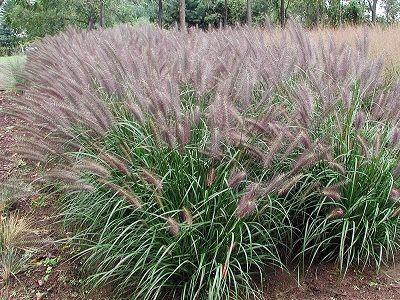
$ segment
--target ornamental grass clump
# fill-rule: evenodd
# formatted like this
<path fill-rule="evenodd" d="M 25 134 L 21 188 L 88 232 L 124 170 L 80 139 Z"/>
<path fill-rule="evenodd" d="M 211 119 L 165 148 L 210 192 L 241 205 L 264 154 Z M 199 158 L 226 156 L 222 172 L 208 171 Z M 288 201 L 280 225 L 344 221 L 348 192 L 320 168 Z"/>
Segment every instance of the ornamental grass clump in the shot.
<path fill-rule="evenodd" d="M 368 39 L 357 41 L 352 48 L 334 42 L 313 44 L 302 29 L 295 26 L 277 36 L 264 29 L 228 29 L 208 32 L 194 31 L 188 33 L 155 29 L 150 27 L 135 28 L 123 25 L 112 29 L 87 32 L 68 31 L 55 37 L 45 37 L 35 51 L 28 54 L 25 72 L 26 85 L 23 96 L 14 100 L 18 104 L 9 114 L 22 119 L 21 136 L 13 150 L 25 160 L 41 165 L 44 170 L 39 181 L 51 186 L 59 195 L 61 214 L 73 234 L 70 242 L 78 246 L 84 267 L 89 273 L 88 282 L 95 286 L 111 283 L 118 287 L 119 295 L 131 299 L 237 299 L 263 296 L 260 288 L 266 265 L 271 264 L 283 268 L 290 261 L 310 263 L 316 260 L 336 260 L 341 271 L 345 272 L 350 263 L 373 263 L 378 267 L 397 251 L 399 206 L 397 192 L 399 187 L 398 142 L 399 101 L 396 95 L 400 86 L 394 83 L 389 86 L 381 79 L 382 62 L 368 60 Z"/>
<path fill-rule="evenodd" d="M 278 211 L 272 215 L 256 215 L 257 205 L 268 206 L 270 202 L 267 197 L 262 198 L 257 183 L 242 182 L 233 187 L 228 184 L 231 169 L 242 167 L 237 159 L 242 152 L 231 147 L 231 155 L 216 161 L 206 154 L 207 138 L 206 125 L 193 130 L 192 139 L 183 147 L 170 148 L 165 141 L 165 146 L 158 145 L 148 130 L 137 124 L 131 118 L 122 118 L 101 142 L 94 143 L 87 137 L 88 144 L 82 144 L 79 151 L 70 155 L 76 159 L 85 158 L 79 168 L 79 183 L 91 186 L 92 190 L 74 188 L 63 194 L 61 200 L 67 224 L 80 234 L 72 240 L 84 248 L 85 266 L 89 269 L 96 268 L 89 280 L 96 285 L 109 282 L 117 282 L 121 293 L 131 290 L 133 299 L 154 299 L 166 297 L 178 297 L 185 299 L 207 296 L 211 299 L 227 299 L 231 295 L 259 295 L 251 276 L 255 273 L 260 274 L 266 262 L 281 266 L 278 248 L 280 242 L 278 237 L 286 231 L 279 224 L 282 212 Z M 249 209 L 241 207 L 244 200 L 251 205 Z M 106 173 L 102 168 L 107 168 L 109 177 L 103 177 Z M 109 153 L 113 153 L 113 159 L 109 160 Z M 65 174 L 65 170 L 57 170 L 61 174 Z"/>

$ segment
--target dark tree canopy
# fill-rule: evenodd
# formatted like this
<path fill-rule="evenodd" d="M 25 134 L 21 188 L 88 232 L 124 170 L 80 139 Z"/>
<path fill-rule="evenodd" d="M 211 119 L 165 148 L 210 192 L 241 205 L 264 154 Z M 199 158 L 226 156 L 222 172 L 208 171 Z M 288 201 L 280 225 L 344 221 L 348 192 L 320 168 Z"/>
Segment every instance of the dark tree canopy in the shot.
<path fill-rule="evenodd" d="M 0 24 L 9 28 L 10 32 L 24 36 L 29 40 L 49 34 L 54 34 L 69 26 L 93 29 L 101 27 L 108 27 L 125 22 L 132 23 L 151 22 L 165 28 L 170 28 L 182 23 L 190 27 L 194 26 L 202 28 L 215 27 L 229 25 L 234 26 L 239 24 L 260 25 L 267 23 L 273 23 L 285 26 L 288 20 L 293 20 L 309 27 L 324 25 L 337 26 L 347 23 L 356 24 L 364 22 L 375 22 L 377 18 L 378 0 L 354 0 L 344 2 L 340 0 L 285 0 L 124 0 L 0 0 L 0 6 L 4 14 Z M 400 0 L 382 0 L 380 3 L 385 15 L 382 19 L 391 23 L 396 21 L 400 14 Z"/>

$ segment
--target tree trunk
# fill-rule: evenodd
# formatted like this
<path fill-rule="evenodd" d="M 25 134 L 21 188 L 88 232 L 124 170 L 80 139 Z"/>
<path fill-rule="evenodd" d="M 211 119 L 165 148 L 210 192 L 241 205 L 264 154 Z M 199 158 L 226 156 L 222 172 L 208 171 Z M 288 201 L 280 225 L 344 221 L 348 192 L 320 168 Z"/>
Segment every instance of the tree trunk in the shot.
<path fill-rule="evenodd" d="M 179 13 L 180 29 L 183 30 L 186 28 L 185 11 L 185 0 L 179 0 Z"/>
<path fill-rule="evenodd" d="M 228 0 L 225 0 L 224 3 L 224 26 L 225 28 L 228 24 Z"/>
<path fill-rule="evenodd" d="M 285 2 L 286 1 L 282 0 L 280 2 L 280 24 L 282 28 L 285 26 Z"/>
<path fill-rule="evenodd" d="M 377 0 L 373 0 L 372 13 L 372 23 L 375 23 L 376 22 L 376 18 L 377 4 Z"/>
<path fill-rule="evenodd" d="M 248 26 L 252 26 L 252 17 L 251 0 L 247 0 L 247 15 L 246 19 L 247 23 Z"/>
<path fill-rule="evenodd" d="M 88 17 L 88 28 L 89 30 L 93 30 L 95 27 L 95 20 L 93 16 L 89 16 L 91 17 Z"/>
<path fill-rule="evenodd" d="M 161 29 L 163 25 L 163 5 L 162 0 L 159 0 L 158 3 L 158 24 Z"/>
<path fill-rule="evenodd" d="M 100 27 L 105 27 L 105 13 L 104 8 L 105 4 L 104 1 L 106 0 L 101 0 L 100 5 Z"/>
<path fill-rule="evenodd" d="M 368 0 L 368 5 L 369 9 L 371 12 L 371 18 L 372 23 L 375 23 L 376 21 L 377 3 L 377 1 L 379 0 Z"/>

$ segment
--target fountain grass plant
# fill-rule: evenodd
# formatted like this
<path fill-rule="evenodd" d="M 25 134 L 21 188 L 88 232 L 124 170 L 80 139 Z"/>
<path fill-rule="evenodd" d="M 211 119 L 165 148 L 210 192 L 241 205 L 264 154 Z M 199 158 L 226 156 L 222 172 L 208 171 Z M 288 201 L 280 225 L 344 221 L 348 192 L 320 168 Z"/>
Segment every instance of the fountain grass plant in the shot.
<path fill-rule="evenodd" d="M 90 142 L 76 154 L 78 164 L 76 168 L 82 171 L 84 184 L 90 186 L 90 191 L 70 191 L 63 196 L 63 211 L 66 221 L 77 234 L 72 241 L 84 248 L 85 266 L 96 271 L 88 279 L 96 285 L 117 281 L 121 294 L 129 288 L 134 291 L 132 299 L 154 299 L 163 298 L 200 299 L 207 295 L 209 299 L 226 299 L 236 295 L 261 295 L 253 281 L 253 276 L 259 279 L 267 262 L 283 268 L 278 249 L 286 246 L 282 239 L 288 230 L 280 222 L 285 216 L 283 210 L 276 208 L 268 197 L 262 197 L 257 176 L 245 173 L 242 163 L 243 150 L 227 147 L 227 155 L 217 161 L 205 154 L 209 132 L 204 124 L 193 130 L 193 135 L 186 145 L 172 149 L 166 145 L 159 145 L 150 133 L 130 118 L 117 120 L 115 128 L 107 134 L 103 143 L 94 145 Z M 264 207 L 267 213 L 256 214 L 257 206 Z"/>
<path fill-rule="evenodd" d="M 380 265 L 390 260 L 398 249 L 399 184 L 398 179 L 399 102 L 396 95 L 400 86 L 383 80 L 381 61 L 368 60 L 368 39 L 358 40 L 353 48 L 332 41 L 315 46 L 301 28 L 294 26 L 278 35 L 268 35 L 268 30 L 246 28 L 207 32 L 183 32 L 122 26 L 111 29 L 88 32 L 68 31 L 55 37 L 46 37 L 26 59 L 24 96 L 15 99 L 17 106 L 7 113 L 23 120 L 19 142 L 13 150 L 26 160 L 43 166 L 42 181 L 58 192 L 61 213 L 67 227 L 72 230 L 71 243 L 77 247 L 85 268 L 90 274 L 88 282 L 95 286 L 113 282 L 124 299 L 236 299 L 262 296 L 261 285 L 268 263 L 285 269 L 286 263 L 300 262 L 304 265 L 317 261 L 336 260 L 343 274 L 351 263 Z"/>

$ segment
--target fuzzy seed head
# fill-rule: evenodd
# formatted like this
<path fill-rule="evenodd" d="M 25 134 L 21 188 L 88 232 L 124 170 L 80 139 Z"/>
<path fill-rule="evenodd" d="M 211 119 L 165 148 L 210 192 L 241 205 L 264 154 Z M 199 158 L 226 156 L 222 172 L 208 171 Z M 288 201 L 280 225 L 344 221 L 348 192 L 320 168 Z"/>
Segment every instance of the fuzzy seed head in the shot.
<path fill-rule="evenodd" d="M 160 192 L 156 191 L 156 193 L 154 195 L 155 200 L 159 208 L 163 208 L 163 204 L 162 197 Z"/>
<path fill-rule="evenodd" d="M 241 199 L 236 209 L 235 214 L 238 219 L 242 219 L 245 218 L 253 213 L 257 206 L 255 201 L 253 201 L 245 199 Z"/>
<path fill-rule="evenodd" d="M 133 206 L 134 208 L 139 209 L 142 207 L 141 201 L 139 199 L 133 192 L 126 189 L 114 183 L 104 179 L 105 178 L 98 178 L 97 181 L 100 185 L 101 184 L 115 192 L 119 196 L 123 198 Z"/>
<path fill-rule="evenodd" d="M 146 182 L 147 183 L 151 185 L 155 188 L 157 192 L 160 192 L 162 190 L 163 186 L 162 181 L 158 178 L 159 177 L 148 170 L 147 170 L 143 168 L 141 171 L 141 175 L 142 177 Z"/>
<path fill-rule="evenodd" d="M 392 188 L 389 194 L 389 195 L 392 200 L 396 200 L 396 201 L 400 199 L 400 190 L 397 188 Z"/>
<path fill-rule="evenodd" d="M 321 194 L 329 199 L 333 200 L 338 201 L 341 199 L 340 191 L 338 186 L 331 186 L 324 188 L 321 192 Z"/>
<path fill-rule="evenodd" d="M 279 196 L 284 195 L 288 193 L 291 189 L 292 188 L 303 178 L 303 174 L 298 174 L 290 178 L 289 177 L 285 183 L 284 181 L 282 185 L 279 189 L 277 193 Z"/>
<path fill-rule="evenodd" d="M 105 153 L 105 152 L 100 154 L 100 158 L 106 163 L 110 166 L 114 168 L 119 170 L 122 173 L 128 176 L 132 175 L 131 174 L 131 173 L 122 160 L 122 159 L 119 158 L 109 153 Z"/>
<path fill-rule="evenodd" d="M 104 178 L 106 178 L 110 177 L 110 173 L 105 167 L 98 163 L 92 160 L 86 159 L 88 160 L 82 160 L 79 165 L 76 166 L 77 169 L 83 172 L 89 172 L 95 175 L 100 176 Z"/>
<path fill-rule="evenodd" d="M 119 188 L 119 190 L 117 191 L 120 196 L 124 198 L 131 204 L 136 208 L 141 208 L 141 204 L 139 198 L 138 200 L 137 196 L 130 191 L 124 190 L 126 189 Z"/>
<path fill-rule="evenodd" d="M 368 143 L 365 138 L 364 139 L 361 135 L 357 134 L 356 138 L 358 142 L 359 142 L 361 147 L 362 153 L 364 156 L 364 157 L 368 159 L 370 155 L 369 154 Z"/>
<path fill-rule="evenodd" d="M 391 218 L 395 218 L 399 216 L 400 214 L 400 207 L 398 207 L 398 208 L 394 210 L 390 217 Z"/>
<path fill-rule="evenodd" d="M 75 172 L 67 170 L 55 169 L 56 170 L 48 171 L 44 176 L 45 178 L 54 181 L 59 181 L 64 183 L 73 184 L 77 183 L 79 180 L 79 176 L 80 175 Z"/>
<path fill-rule="evenodd" d="M 284 173 L 282 173 L 277 175 L 271 179 L 266 187 L 264 188 L 263 193 L 264 195 L 275 191 L 280 187 L 278 186 L 282 186 L 285 179 L 287 179 L 287 175 Z"/>
<path fill-rule="evenodd" d="M 211 168 L 208 173 L 206 179 L 206 187 L 208 188 L 212 186 L 216 178 L 216 172 L 215 168 Z"/>
<path fill-rule="evenodd" d="M 291 171 L 292 174 L 294 174 L 301 170 L 301 169 L 309 167 L 311 165 L 316 162 L 317 158 L 316 154 L 314 153 L 303 153 L 295 163 Z"/>
<path fill-rule="evenodd" d="M 301 135 L 301 142 L 304 148 L 307 149 L 311 149 L 312 146 L 312 142 L 310 138 L 307 134 L 303 133 Z"/>
<path fill-rule="evenodd" d="M 228 266 L 229 264 L 227 260 L 226 260 L 222 267 L 221 272 L 222 278 L 226 279 L 227 278 L 228 270 Z"/>
<path fill-rule="evenodd" d="M 333 209 L 332 209 L 329 214 L 328 214 L 326 218 L 328 219 L 332 219 L 332 220 L 336 219 L 343 218 L 343 217 L 345 214 L 344 210 L 342 208 L 338 207 Z"/>
<path fill-rule="evenodd" d="M 273 160 L 276 156 L 279 150 L 282 146 L 282 142 L 284 138 L 284 134 L 281 132 L 279 132 L 278 136 L 277 136 L 272 144 L 269 149 L 269 151 L 267 155 L 262 155 L 262 163 L 263 167 L 267 169 L 268 168 L 270 167 Z"/>
<path fill-rule="evenodd" d="M 362 129 L 365 123 L 366 119 L 365 113 L 363 111 L 359 111 L 356 116 L 355 120 L 354 121 L 354 126 L 355 130 L 359 130 Z"/>
<path fill-rule="evenodd" d="M 192 225 L 193 221 L 192 219 L 192 215 L 189 209 L 185 207 L 183 207 L 181 213 L 181 217 L 184 223 L 186 223 L 188 225 Z"/>
<path fill-rule="evenodd" d="M 252 183 L 249 187 L 246 193 L 240 199 L 236 209 L 235 214 L 238 219 L 242 219 L 245 218 L 253 213 L 257 207 L 256 201 L 260 193 L 260 188 L 258 184 Z"/>
<path fill-rule="evenodd" d="M 390 143 L 392 147 L 396 147 L 398 145 L 400 138 L 400 131 L 396 128 L 394 128 L 391 135 L 390 142 Z"/>
<path fill-rule="evenodd" d="M 377 133 L 374 138 L 374 155 L 377 156 L 378 156 L 381 149 L 380 150 L 381 146 L 381 134 Z"/>
<path fill-rule="evenodd" d="M 167 220 L 167 228 L 170 234 L 175 237 L 178 237 L 180 233 L 180 227 L 178 223 L 174 218 L 170 217 L 168 217 Z"/>
<path fill-rule="evenodd" d="M 238 185 L 244 180 L 246 179 L 247 173 L 243 170 L 244 171 L 237 172 L 232 174 L 228 181 L 228 187 L 232 188 L 237 186 Z"/>
<path fill-rule="evenodd" d="M 400 161 L 399 161 L 396 166 L 395 169 L 394 169 L 392 174 L 394 179 L 397 179 L 400 175 Z"/>
<path fill-rule="evenodd" d="M 344 166 L 338 163 L 331 161 L 329 161 L 328 164 L 330 167 L 332 169 L 339 172 L 340 174 L 344 175 L 346 174 L 346 170 Z"/>
<path fill-rule="evenodd" d="M 161 136 L 162 136 L 164 140 L 168 145 L 171 149 L 175 148 L 176 144 L 176 138 L 174 134 L 172 133 L 170 128 L 164 128 L 161 132 Z"/>

